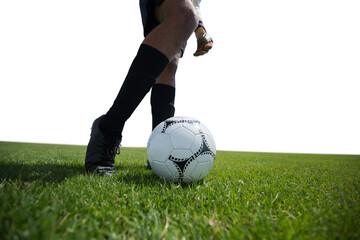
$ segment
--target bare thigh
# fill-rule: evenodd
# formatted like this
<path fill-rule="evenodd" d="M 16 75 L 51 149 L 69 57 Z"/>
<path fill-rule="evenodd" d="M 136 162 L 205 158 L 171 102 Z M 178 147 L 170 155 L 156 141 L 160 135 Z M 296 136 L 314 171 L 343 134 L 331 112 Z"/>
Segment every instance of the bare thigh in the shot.
<path fill-rule="evenodd" d="M 182 46 L 185 44 L 197 25 L 198 20 L 196 15 L 195 10 L 190 0 L 165 0 L 156 10 L 156 16 L 160 23 L 158 26 L 147 35 L 143 42 L 144 43 L 153 47 L 157 49 L 161 52 L 171 60 L 177 55 Z"/>

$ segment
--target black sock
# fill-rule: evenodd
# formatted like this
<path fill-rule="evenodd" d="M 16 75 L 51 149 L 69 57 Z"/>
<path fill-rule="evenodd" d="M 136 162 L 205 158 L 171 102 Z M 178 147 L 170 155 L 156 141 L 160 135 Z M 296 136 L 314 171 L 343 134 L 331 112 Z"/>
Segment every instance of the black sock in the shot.
<path fill-rule="evenodd" d="M 153 125 L 153 129 L 160 123 L 165 120 L 169 118 L 174 116 L 175 110 L 174 104 L 175 98 L 175 88 L 171 86 L 162 84 L 155 84 L 152 89 L 151 95 L 152 117 Z"/>
<path fill-rule="evenodd" d="M 142 44 L 141 45 L 138 52 L 132 64 L 120 90 L 111 108 L 99 123 L 99 126 L 102 132 L 106 135 L 110 135 L 114 134 L 121 135 L 125 122 L 132 114 L 145 96 L 149 91 L 155 82 L 155 80 L 162 72 L 169 62 L 168 58 L 158 50 L 148 45 Z"/>

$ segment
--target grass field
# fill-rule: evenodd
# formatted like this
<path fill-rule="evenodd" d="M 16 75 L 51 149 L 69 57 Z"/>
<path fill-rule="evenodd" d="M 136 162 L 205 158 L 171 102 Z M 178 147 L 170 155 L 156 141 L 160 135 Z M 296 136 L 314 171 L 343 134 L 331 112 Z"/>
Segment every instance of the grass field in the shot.
<path fill-rule="evenodd" d="M 117 172 L 113 177 L 101 177 L 85 174 L 83 167 L 85 146 L 54 145 L 0 142 L 0 239 L 360 239 L 360 155 L 322 155 L 226 152 L 218 151 L 213 169 L 203 181 L 194 184 L 184 185 L 164 182 L 151 171 L 145 169 L 146 157 L 146 150 L 142 148 L 122 148 L 121 153 L 116 162 Z"/>

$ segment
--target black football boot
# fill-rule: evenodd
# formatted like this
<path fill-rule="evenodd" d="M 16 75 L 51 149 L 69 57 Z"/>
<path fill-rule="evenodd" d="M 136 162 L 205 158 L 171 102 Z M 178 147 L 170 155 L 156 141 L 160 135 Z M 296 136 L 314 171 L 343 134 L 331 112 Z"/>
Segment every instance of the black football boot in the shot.
<path fill-rule="evenodd" d="M 121 135 L 117 136 L 105 136 L 99 128 L 99 123 L 103 116 L 101 116 L 95 120 L 92 126 L 91 131 L 90 140 L 88 144 L 86 153 L 85 162 L 85 167 L 86 171 L 92 173 L 96 173 L 102 176 L 111 175 L 116 172 L 114 166 L 116 154 L 120 154 Z"/>

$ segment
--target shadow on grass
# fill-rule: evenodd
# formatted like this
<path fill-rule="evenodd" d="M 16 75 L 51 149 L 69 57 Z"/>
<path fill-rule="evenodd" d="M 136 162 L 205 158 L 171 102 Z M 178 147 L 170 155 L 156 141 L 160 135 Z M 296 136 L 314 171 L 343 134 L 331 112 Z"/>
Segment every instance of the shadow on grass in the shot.
<path fill-rule="evenodd" d="M 15 163 L 0 163 L 0 180 L 10 180 L 14 181 L 16 180 L 26 182 L 31 182 L 36 180 L 46 182 L 60 182 L 67 178 L 85 173 L 83 166 L 78 165 L 60 164 L 49 164 L 51 163 L 37 164 Z"/>
<path fill-rule="evenodd" d="M 52 164 L 48 163 L 38 164 L 14 163 L 9 162 L 7 163 L 0 163 L 0 181 L 6 180 L 7 181 L 11 181 L 30 182 L 37 181 L 53 183 L 58 183 L 75 176 L 81 175 L 91 177 L 99 177 L 94 174 L 86 173 L 83 165 L 75 164 Z M 113 181 L 120 181 L 128 184 L 132 184 L 142 186 L 158 186 L 160 185 L 170 187 L 174 185 L 180 186 L 185 188 L 193 185 L 194 184 L 177 183 L 167 182 L 159 177 L 151 170 L 146 169 L 145 165 L 141 165 L 134 163 L 128 163 L 124 165 L 120 164 L 115 166 L 116 172 L 114 176 L 110 178 Z M 201 184 L 201 180 L 195 184 Z"/>
<path fill-rule="evenodd" d="M 75 176 L 82 175 L 90 177 L 97 177 L 97 175 L 93 173 L 86 173 L 83 164 L 65 164 L 39 163 L 35 164 L 6 162 L 7 163 L 0 163 L 0 181 L 6 180 L 7 181 L 12 181 L 31 182 L 36 181 L 56 183 Z M 158 178 L 152 170 L 148 170 L 143 166 L 136 164 L 128 163 L 125 165 L 115 165 L 116 173 L 111 179 L 114 181 L 121 181 L 130 184 L 142 185 L 145 184 L 153 185 L 162 180 Z"/>

